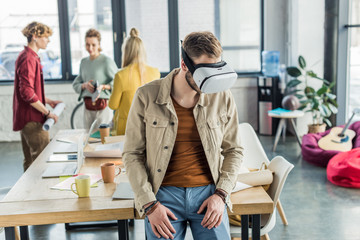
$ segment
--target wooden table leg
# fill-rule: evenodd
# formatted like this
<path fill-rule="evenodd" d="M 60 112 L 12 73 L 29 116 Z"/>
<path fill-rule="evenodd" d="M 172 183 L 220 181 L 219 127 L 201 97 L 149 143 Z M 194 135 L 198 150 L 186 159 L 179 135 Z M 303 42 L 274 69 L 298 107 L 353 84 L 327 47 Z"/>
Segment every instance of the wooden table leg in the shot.
<path fill-rule="evenodd" d="M 260 214 L 254 214 L 256 215 L 252 215 L 252 240 L 260 240 Z"/>
<path fill-rule="evenodd" d="M 5 227 L 5 239 L 8 240 L 15 240 L 15 228 L 13 227 Z"/>
<path fill-rule="evenodd" d="M 249 234 L 249 216 L 247 215 L 241 215 L 241 240 L 248 240 Z"/>
<path fill-rule="evenodd" d="M 128 223 L 128 219 L 124 219 L 126 220 L 118 220 L 118 236 L 119 240 L 129 240 Z"/>
<path fill-rule="evenodd" d="M 284 225 L 288 225 L 288 223 L 285 213 L 281 204 L 281 203 L 279 199 L 276 205 L 276 207 L 281 218 Z"/>
<path fill-rule="evenodd" d="M 15 240 L 21 240 L 18 227 L 16 226 L 14 227 L 15 235 Z"/>

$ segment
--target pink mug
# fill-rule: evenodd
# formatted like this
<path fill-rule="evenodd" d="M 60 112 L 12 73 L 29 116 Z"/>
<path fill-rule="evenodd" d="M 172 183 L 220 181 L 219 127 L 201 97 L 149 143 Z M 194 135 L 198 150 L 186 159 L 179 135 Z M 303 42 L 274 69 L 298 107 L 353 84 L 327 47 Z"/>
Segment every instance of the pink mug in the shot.
<path fill-rule="evenodd" d="M 112 183 L 114 182 L 114 178 L 120 174 L 121 173 L 121 169 L 122 168 L 118 167 L 118 172 L 116 175 L 115 170 L 115 164 L 113 163 L 107 162 L 109 163 L 103 163 L 101 166 L 101 172 L 104 183 Z"/>

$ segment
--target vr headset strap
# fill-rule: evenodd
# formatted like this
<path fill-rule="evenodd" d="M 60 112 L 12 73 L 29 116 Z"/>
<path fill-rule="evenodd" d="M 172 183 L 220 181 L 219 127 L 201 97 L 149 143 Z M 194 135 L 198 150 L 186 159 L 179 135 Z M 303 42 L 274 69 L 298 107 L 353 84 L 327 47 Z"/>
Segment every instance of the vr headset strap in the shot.
<path fill-rule="evenodd" d="M 195 69 L 194 65 L 191 59 L 190 59 L 185 51 L 181 45 L 181 47 L 182 57 L 184 61 L 185 64 L 191 73 L 192 74 L 194 73 Z"/>

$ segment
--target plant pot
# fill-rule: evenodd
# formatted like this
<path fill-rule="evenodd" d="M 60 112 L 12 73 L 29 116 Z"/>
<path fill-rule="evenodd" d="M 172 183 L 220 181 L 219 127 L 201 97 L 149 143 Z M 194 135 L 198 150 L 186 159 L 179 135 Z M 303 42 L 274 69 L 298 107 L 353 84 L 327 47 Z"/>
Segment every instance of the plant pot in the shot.
<path fill-rule="evenodd" d="M 324 123 L 322 124 L 309 124 L 308 127 L 308 133 L 317 133 L 324 132 L 326 129 L 326 124 Z"/>

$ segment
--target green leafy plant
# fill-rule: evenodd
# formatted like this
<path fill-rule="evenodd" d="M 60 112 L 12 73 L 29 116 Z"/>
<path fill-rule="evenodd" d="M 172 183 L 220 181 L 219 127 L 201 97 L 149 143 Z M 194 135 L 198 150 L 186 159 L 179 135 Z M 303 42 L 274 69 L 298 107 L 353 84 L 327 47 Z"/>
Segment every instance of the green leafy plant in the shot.
<path fill-rule="evenodd" d="M 292 78 L 287 84 L 287 88 L 292 90 L 288 93 L 294 95 L 299 98 L 301 105 L 299 110 L 303 110 L 307 112 L 311 112 L 313 119 L 313 125 L 320 125 L 325 122 L 330 128 L 332 125 L 328 118 L 330 117 L 332 113 L 335 114 L 338 112 L 338 105 L 336 101 L 336 95 L 332 93 L 331 87 L 332 89 L 336 82 L 329 83 L 329 81 L 319 77 L 317 74 L 307 68 L 305 59 L 301 55 L 298 58 L 298 64 L 300 68 L 296 67 L 287 67 L 287 72 Z M 312 87 L 308 85 L 309 82 L 314 80 L 321 81 L 323 86 L 316 90 Z M 305 87 L 303 89 L 299 89 L 299 85 L 304 82 Z"/>

